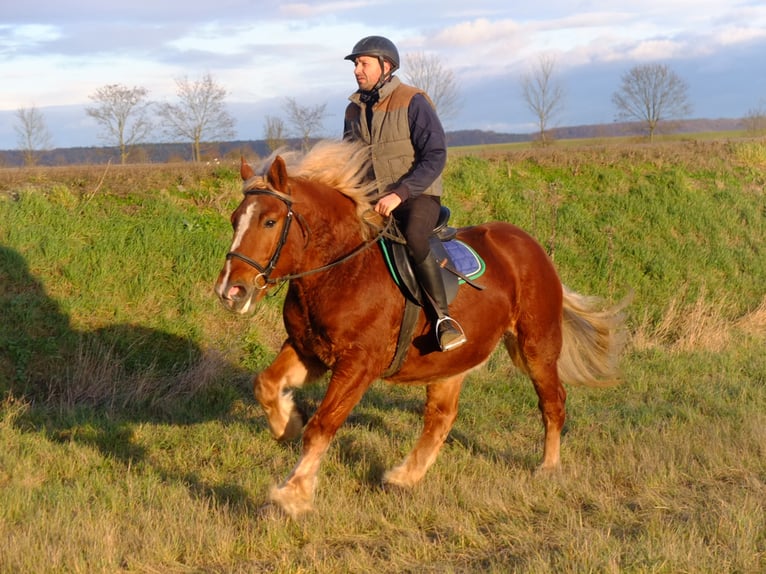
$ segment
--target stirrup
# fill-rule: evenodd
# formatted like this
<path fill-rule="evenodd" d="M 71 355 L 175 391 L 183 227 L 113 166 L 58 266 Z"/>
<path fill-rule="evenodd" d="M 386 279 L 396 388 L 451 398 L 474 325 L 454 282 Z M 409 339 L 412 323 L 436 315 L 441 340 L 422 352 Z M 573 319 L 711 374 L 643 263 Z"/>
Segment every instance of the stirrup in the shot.
<path fill-rule="evenodd" d="M 443 316 L 438 319 L 435 326 L 435 330 L 437 341 L 442 352 L 454 349 L 462 345 L 467 342 L 467 338 L 460 324 L 455 320 L 448 316 Z M 448 339 L 445 343 L 443 339 L 446 335 Z"/>

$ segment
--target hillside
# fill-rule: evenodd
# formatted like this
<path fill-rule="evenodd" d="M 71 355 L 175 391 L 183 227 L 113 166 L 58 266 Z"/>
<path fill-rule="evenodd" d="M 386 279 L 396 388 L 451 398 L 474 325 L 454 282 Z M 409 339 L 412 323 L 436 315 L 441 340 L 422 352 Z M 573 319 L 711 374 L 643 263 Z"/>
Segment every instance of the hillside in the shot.
<path fill-rule="evenodd" d="M 315 513 L 293 522 L 269 504 L 269 491 L 295 467 L 301 444 L 274 440 L 252 390 L 252 376 L 271 362 L 284 338 L 280 294 L 262 299 L 252 317 L 229 314 L 211 290 L 231 242 L 230 215 L 243 197 L 236 162 L 43 167 L 0 171 L 0 573 L 26 574 L 45 572 L 279 573 L 594 572 L 766 572 L 766 353 L 766 217 L 766 142 L 761 140 L 703 141 L 690 138 L 647 145 L 629 142 L 516 148 L 450 156 L 445 174 L 445 200 L 458 227 L 495 219 L 516 223 L 537 238 L 554 260 L 562 281 L 577 292 L 617 300 L 630 290 L 636 295 L 628 309 L 630 340 L 621 362 L 623 382 L 612 388 L 567 387 L 567 418 L 561 448 L 562 469 L 552 474 L 536 472 L 542 453 L 542 423 L 534 389 L 501 348 L 469 376 L 461 394 L 459 415 L 436 462 L 420 484 L 411 489 L 380 488 L 384 471 L 400 462 L 423 429 L 424 387 L 373 383 L 328 446 L 317 490 Z M 326 379 L 295 390 L 295 398 L 309 416 L 315 412 L 328 387 Z M 285 257 L 328 230 L 297 225 Z M 374 296 L 361 301 L 332 301 L 334 306 L 377 305 Z"/>
<path fill-rule="evenodd" d="M 39 164 L 47 166 L 80 165 L 114 163 L 118 161 L 119 151 L 112 147 L 72 147 L 49 150 L 40 154 Z M 634 123 L 614 123 L 608 124 L 585 125 L 553 128 L 551 133 L 554 140 L 569 140 L 610 137 L 640 136 L 644 134 L 643 124 Z M 535 134 L 518 134 L 476 130 L 460 130 L 447 132 L 448 146 L 455 147 L 525 142 L 533 141 Z M 132 163 L 165 163 L 179 161 L 189 161 L 191 154 L 191 145 L 183 143 L 152 143 L 141 145 L 132 152 Z M 729 132 L 743 129 L 742 119 L 694 119 L 660 125 L 659 133 L 673 133 L 680 134 L 710 132 Z M 270 151 L 265 140 L 235 140 L 228 142 L 206 144 L 203 148 L 203 155 L 210 160 L 235 155 L 266 156 Z M 0 150 L 0 167 L 18 167 L 24 165 L 23 153 L 18 150 Z M 297 148 L 300 144 L 299 140 L 288 140 L 289 145 Z"/>

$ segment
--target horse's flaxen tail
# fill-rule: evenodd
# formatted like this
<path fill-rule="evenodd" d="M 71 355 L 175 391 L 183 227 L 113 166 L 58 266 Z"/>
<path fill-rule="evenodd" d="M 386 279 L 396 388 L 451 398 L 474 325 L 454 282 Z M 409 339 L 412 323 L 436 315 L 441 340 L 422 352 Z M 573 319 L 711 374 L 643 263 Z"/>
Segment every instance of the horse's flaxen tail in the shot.
<path fill-rule="evenodd" d="M 630 302 L 632 295 L 628 296 L 619 303 L 607 308 L 601 298 L 581 295 L 563 286 L 563 299 L 562 348 L 558 363 L 558 373 L 562 382 L 574 385 L 597 386 L 610 386 L 619 383 L 620 376 L 618 362 L 619 357 L 627 341 L 627 332 L 624 309 Z"/>

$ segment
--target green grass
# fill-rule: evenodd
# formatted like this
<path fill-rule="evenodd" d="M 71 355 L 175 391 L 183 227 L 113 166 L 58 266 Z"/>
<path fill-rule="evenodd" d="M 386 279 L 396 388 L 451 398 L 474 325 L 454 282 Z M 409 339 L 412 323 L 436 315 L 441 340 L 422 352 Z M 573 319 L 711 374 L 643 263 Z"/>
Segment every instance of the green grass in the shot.
<path fill-rule="evenodd" d="M 676 144 L 671 148 L 639 146 L 635 148 L 588 148 L 580 153 L 557 150 L 540 150 L 535 155 L 503 155 L 490 160 L 464 156 L 449 163 L 446 184 L 452 206 L 457 205 L 455 221 L 463 225 L 490 218 L 509 220 L 532 232 L 553 256 L 564 282 L 578 290 L 612 296 L 634 288 L 644 307 L 659 315 L 674 297 L 682 296 L 688 305 L 705 291 L 712 299 L 724 292 L 729 314 L 744 313 L 760 305 L 766 278 L 761 252 L 764 233 L 764 174 L 761 154 L 766 153 L 766 145 L 756 142 L 723 146 L 693 142 Z M 728 284 L 734 280 L 739 288 L 732 294 Z"/>
<path fill-rule="evenodd" d="M 497 218 L 512 221 L 531 231 L 552 254 L 565 283 L 582 292 L 618 299 L 631 287 L 637 294 L 629 313 L 632 341 L 623 361 L 624 383 L 612 389 L 568 388 L 568 420 L 562 442 L 563 471 L 548 479 L 534 474 L 542 449 L 542 429 L 533 388 L 500 351 L 466 381 L 459 417 L 442 453 L 422 484 L 410 492 L 382 491 L 381 474 L 400 461 L 420 434 L 423 389 L 374 384 L 338 434 L 322 466 L 314 514 L 292 521 L 265 505 L 270 487 L 284 478 L 298 459 L 299 445 L 274 443 L 250 389 L 250 376 L 272 359 L 282 339 L 279 297 L 267 300 L 252 319 L 226 315 L 211 290 L 231 237 L 228 216 L 240 197 L 235 167 L 137 166 L 108 171 L 92 168 L 0 172 L 0 524 L 0 572 L 758 572 L 766 569 L 766 340 L 765 174 L 766 143 L 757 141 L 691 142 L 520 150 L 451 158 L 445 178 L 454 223 L 464 225 Z M 297 400 L 311 412 L 322 398 L 323 384 L 300 390 Z"/>

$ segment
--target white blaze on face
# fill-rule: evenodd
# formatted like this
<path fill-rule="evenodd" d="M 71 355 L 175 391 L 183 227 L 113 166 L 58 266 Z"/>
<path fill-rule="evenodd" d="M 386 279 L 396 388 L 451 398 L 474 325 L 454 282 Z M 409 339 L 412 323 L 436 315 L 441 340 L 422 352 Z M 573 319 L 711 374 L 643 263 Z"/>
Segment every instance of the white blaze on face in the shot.
<path fill-rule="evenodd" d="M 243 240 L 245 234 L 249 228 L 255 209 L 255 203 L 251 203 L 246 209 L 244 213 L 239 219 L 232 244 L 230 248 L 229 252 L 233 252 L 237 251 Z M 227 288 L 231 272 L 231 258 L 227 258 L 225 265 L 225 273 L 222 283 L 221 281 L 222 289 Z"/>
<path fill-rule="evenodd" d="M 241 244 L 245 234 L 249 228 L 256 205 L 255 203 L 251 203 L 246 209 L 244 213 L 239 220 L 234 238 L 231 247 L 231 251 L 236 251 Z"/>

